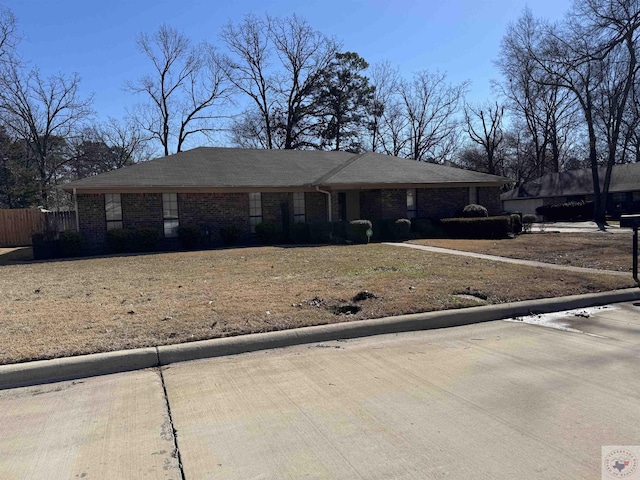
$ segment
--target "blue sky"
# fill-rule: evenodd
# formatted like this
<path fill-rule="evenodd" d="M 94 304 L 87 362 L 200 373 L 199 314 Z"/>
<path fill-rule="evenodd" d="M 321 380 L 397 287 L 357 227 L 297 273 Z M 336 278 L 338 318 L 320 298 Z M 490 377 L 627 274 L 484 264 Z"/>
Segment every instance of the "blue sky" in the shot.
<path fill-rule="evenodd" d="M 399 68 L 404 77 L 421 70 L 446 72 L 451 82 L 472 81 L 468 99 L 476 102 L 491 98 L 490 80 L 500 77 L 492 64 L 499 51 L 500 41 L 508 24 L 518 18 L 527 4 L 524 0 L 395 0 L 326 0 L 322 1 L 258 0 L 113 0 L 109 2 L 90 0 L 4 0 L 3 4 L 16 14 L 23 39 L 19 49 L 24 58 L 47 74 L 77 72 L 81 78 L 82 95 L 94 94 L 94 108 L 100 119 L 110 116 L 121 118 L 136 100 L 122 89 L 126 81 L 136 79 L 149 71 L 145 59 L 135 48 L 135 37 L 139 32 L 154 32 L 160 24 L 166 23 L 183 31 L 194 41 L 207 40 L 215 44 L 221 27 L 229 21 L 238 22 L 248 13 L 279 15 L 297 14 L 307 19 L 314 28 L 341 41 L 345 50 L 355 51 L 371 63 L 386 61 Z M 556 21 L 570 7 L 570 0 L 540 0 L 528 5 L 536 16 Z"/>

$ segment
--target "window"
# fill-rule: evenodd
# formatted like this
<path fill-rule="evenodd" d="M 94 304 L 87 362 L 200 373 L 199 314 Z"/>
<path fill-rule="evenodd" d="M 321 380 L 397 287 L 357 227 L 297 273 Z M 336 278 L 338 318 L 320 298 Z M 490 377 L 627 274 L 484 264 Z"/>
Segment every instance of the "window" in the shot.
<path fill-rule="evenodd" d="M 178 233 L 179 221 L 178 206 L 177 193 L 162 193 L 163 205 L 163 212 L 164 234 L 165 238 L 172 238 L 177 237 Z"/>
<path fill-rule="evenodd" d="M 306 218 L 305 211 L 305 192 L 293 192 L 293 209 L 294 223 L 304 223 Z"/>
<path fill-rule="evenodd" d="M 407 189 L 407 218 L 412 219 L 416 217 L 417 213 L 416 193 L 416 189 Z"/>
<path fill-rule="evenodd" d="M 106 230 L 119 229 L 123 228 L 121 195 L 119 194 L 105 194 L 105 204 Z"/>
<path fill-rule="evenodd" d="M 254 192 L 249 194 L 249 206 L 250 210 L 249 212 L 251 233 L 255 233 L 255 226 L 262 222 L 262 211 L 261 192 Z"/>

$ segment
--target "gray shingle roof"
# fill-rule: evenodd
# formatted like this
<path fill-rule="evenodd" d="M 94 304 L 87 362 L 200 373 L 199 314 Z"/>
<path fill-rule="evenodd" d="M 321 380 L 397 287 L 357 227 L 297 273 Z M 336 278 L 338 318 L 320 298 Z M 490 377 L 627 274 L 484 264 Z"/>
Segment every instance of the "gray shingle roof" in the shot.
<path fill-rule="evenodd" d="M 593 194 L 593 183 L 591 169 L 579 169 L 556 173 L 551 173 L 521 185 L 501 195 L 501 200 L 510 200 L 522 198 L 539 198 L 563 196 L 573 196 Z M 636 191 L 640 190 L 640 164 L 613 165 L 609 192 L 615 192 Z M 600 167 L 599 171 L 600 187 L 604 185 L 605 167 Z"/>
<path fill-rule="evenodd" d="M 79 180 L 66 185 L 63 189 L 93 190 L 123 188 L 236 188 L 243 189 L 301 187 L 316 186 L 337 187 L 396 184 L 446 184 L 459 183 L 482 184 L 500 184 L 506 182 L 505 178 L 439 165 L 430 164 L 372 153 L 358 155 L 346 152 L 326 151 L 261 150 L 210 147 L 202 147 Z"/>

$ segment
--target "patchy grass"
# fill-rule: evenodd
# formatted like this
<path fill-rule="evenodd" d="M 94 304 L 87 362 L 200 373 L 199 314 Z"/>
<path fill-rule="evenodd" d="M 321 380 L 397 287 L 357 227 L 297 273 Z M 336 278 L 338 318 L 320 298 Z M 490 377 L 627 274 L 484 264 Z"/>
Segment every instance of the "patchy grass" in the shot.
<path fill-rule="evenodd" d="M 576 274 L 438 254 L 378 244 L 358 246 L 338 246 L 287 248 L 269 247 L 82 259 L 0 266 L 0 363 L 6 363 L 183 342 L 249 333 L 476 305 L 475 297 L 486 298 L 488 304 L 608 290 L 633 286 L 632 280 L 615 276 Z M 362 308 L 355 314 L 335 314 L 341 307 L 350 305 Z M 364 290 L 376 295 L 356 302 L 351 299 Z"/>
<path fill-rule="evenodd" d="M 411 243 L 514 258 L 581 267 L 620 271 L 631 271 L 632 265 L 632 234 L 588 233 L 535 233 L 533 234 L 524 234 L 512 239 L 496 240 L 460 240 L 446 239 L 416 240 Z"/>

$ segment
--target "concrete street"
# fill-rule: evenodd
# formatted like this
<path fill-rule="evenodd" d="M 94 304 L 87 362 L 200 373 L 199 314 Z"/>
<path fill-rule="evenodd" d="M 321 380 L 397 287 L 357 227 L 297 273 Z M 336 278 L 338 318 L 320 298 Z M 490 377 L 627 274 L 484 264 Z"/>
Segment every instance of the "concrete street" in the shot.
<path fill-rule="evenodd" d="M 169 420 L 162 379 L 157 369 L 96 377 L 79 381 L 0 391 L 0 479 L 108 478 L 265 479 L 565 479 L 600 478 L 601 445 L 637 445 L 640 441 L 640 305 L 637 301 L 534 320 L 544 326 L 502 321 L 459 327 L 314 344 L 176 364 L 162 368 L 173 426 Z M 173 427 L 177 433 L 177 453 L 174 449 Z"/>

